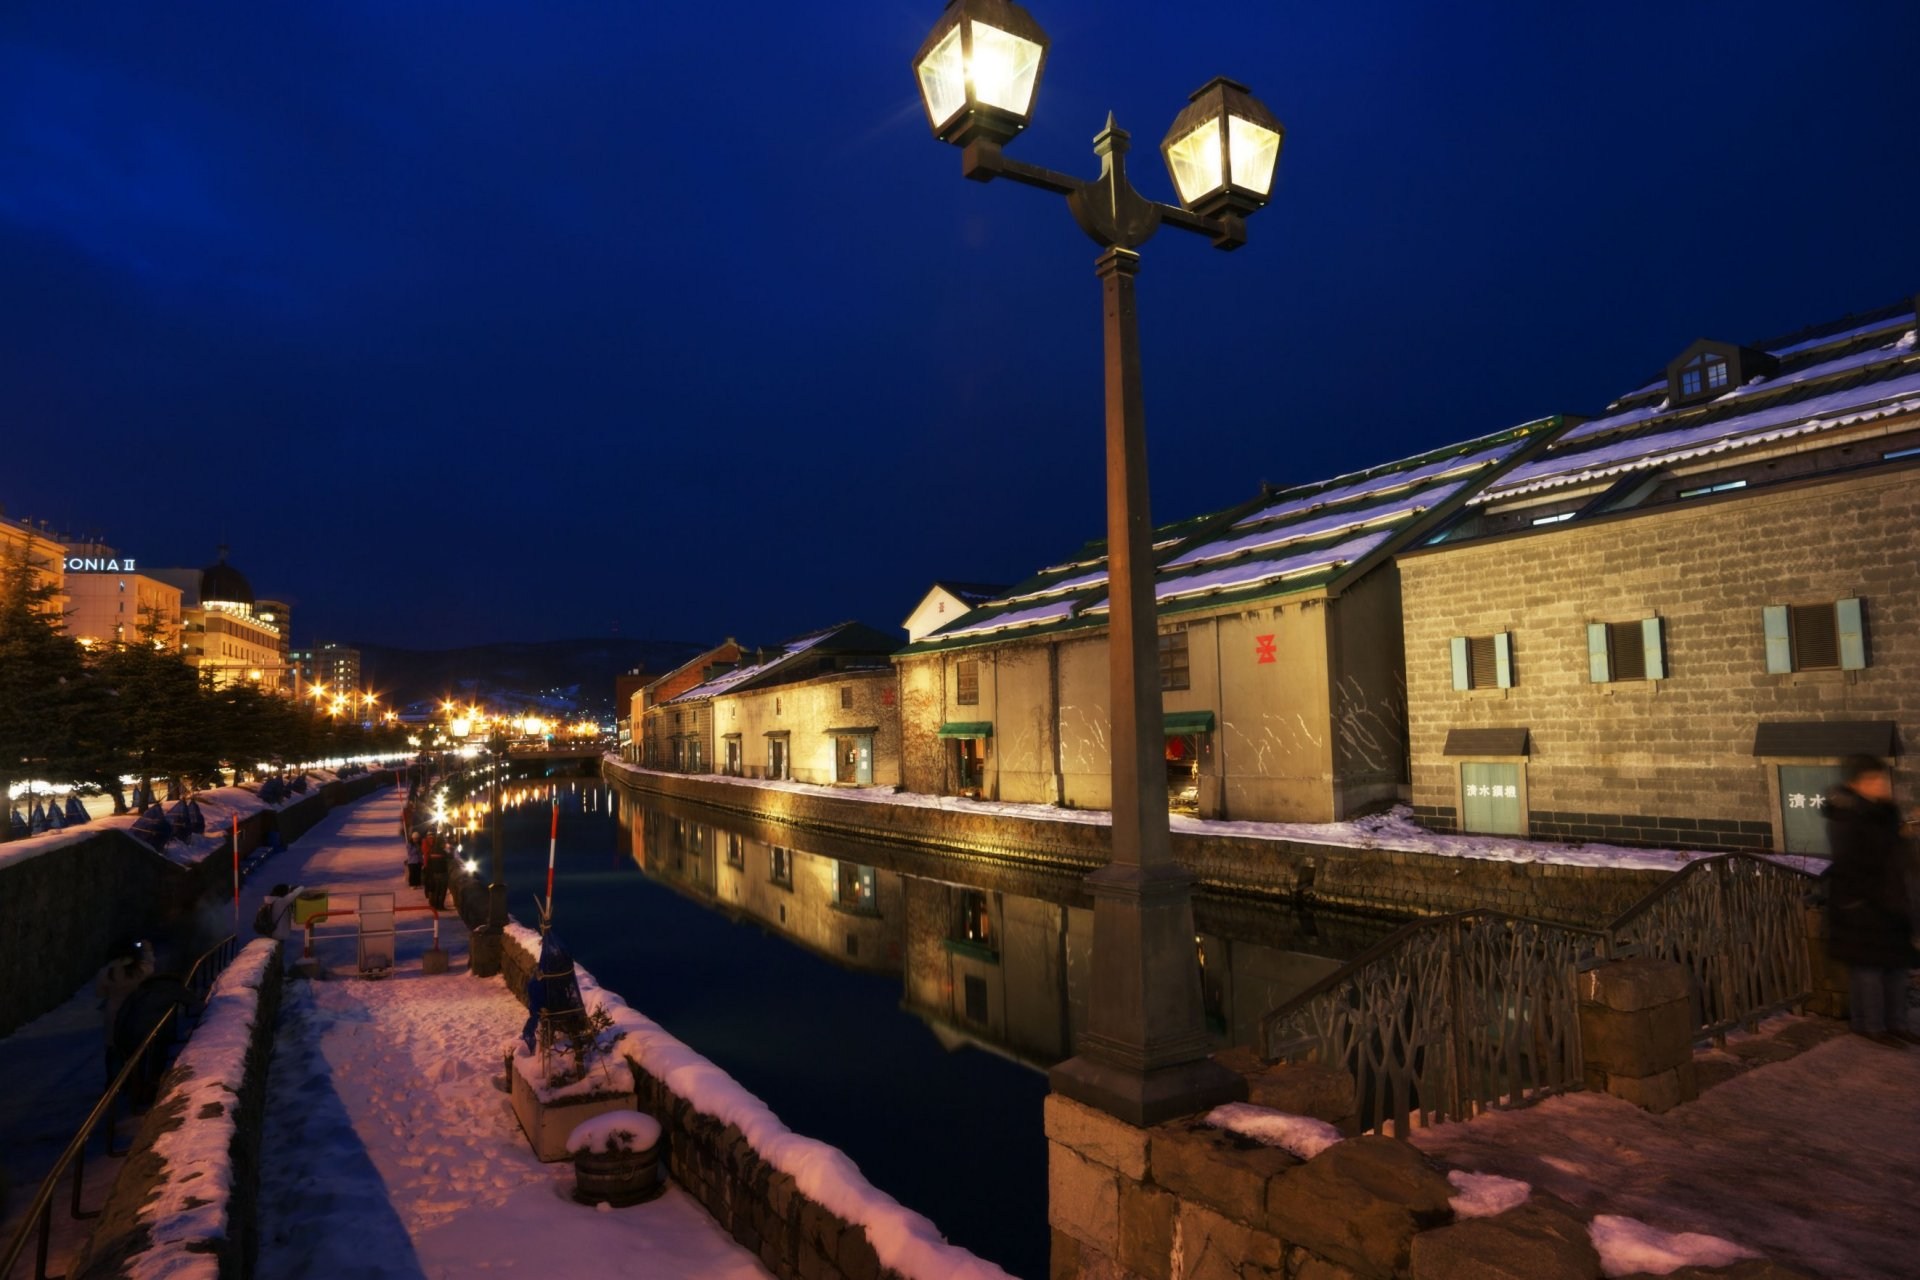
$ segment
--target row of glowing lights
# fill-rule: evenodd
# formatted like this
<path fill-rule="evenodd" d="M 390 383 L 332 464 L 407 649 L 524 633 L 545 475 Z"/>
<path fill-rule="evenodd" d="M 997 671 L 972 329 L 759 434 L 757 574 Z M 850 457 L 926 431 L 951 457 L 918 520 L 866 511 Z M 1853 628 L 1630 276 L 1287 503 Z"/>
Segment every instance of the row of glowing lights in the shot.
<path fill-rule="evenodd" d="M 357 702 L 363 708 L 366 716 L 371 718 L 380 696 L 374 693 L 345 689 L 330 692 L 324 683 L 314 683 L 309 688 L 309 696 L 331 715 L 349 714 Z M 397 713 L 388 709 L 380 717 L 384 722 L 391 723 L 397 718 Z M 259 672 L 253 672 L 254 678 L 258 678 Z"/>
<path fill-rule="evenodd" d="M 491 714 L 477 705 L 462 707 L 453 701 L 444 701 L 441 708 L 448 721 L 448 729 L 455 738 L 462 738 L 476 734 L 485 736 L 496 722 L 508 729 L 529 736 L 543 736 L 549 732 L 570 734 L 582 737 L 596 736 L 600 731 L 598 724 L 584 720 L 570 724 L 534 715 L 511 716 Z"/>

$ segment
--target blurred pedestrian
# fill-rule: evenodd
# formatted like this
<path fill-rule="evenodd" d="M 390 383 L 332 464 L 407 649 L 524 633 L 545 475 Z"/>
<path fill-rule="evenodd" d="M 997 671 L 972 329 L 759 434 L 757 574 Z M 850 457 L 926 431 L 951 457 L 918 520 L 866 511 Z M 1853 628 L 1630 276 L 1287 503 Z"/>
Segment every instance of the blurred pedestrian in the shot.
<path fill-rule="evenodd" d="M 1829 905 L 1829 954 L 1849 967 L 1849 1016 L 1853 1032 L 1891 1047 L 1920 1041 L 1909 1026 L 1909 973 L 1919 959 L 1909 873 L 1911 858 L 1898 809 L 1894 803 L 1891 771 L 1885 762 L 1873 756 L 1850 756 L 1843 766 L 1843 781 L 1828 794 L 1825 808 L 1832 859 Z"/>
<path fill-rule="evenodd" d="M 422 837 L 423 875 L 426 897 L 436 912 L 445 910 L 450 874 L 449 853 L 444 835 L 436 831 L 430 831 Z"/>
<path fill-rule="evenodd" d="M 422 849 L 423 835 L 418 831 L 408 831 L 404 861 L 405 861 L 408 887 L 420 887 L 422 883 L 422 871 L 424 856 Z"/>
<path fill-rule="evenodd" d="M 124 1062 L 115 1046 L 115 1029 L 120 1011 L 126 1000 L 155 970 L 151 945 L 143 940 L 133 940 L 118 948 L 96 979 L 96 993 L 100 1000 L 99 1008 L 102 1012 L 107 1083 L 111 1084 Z"/>

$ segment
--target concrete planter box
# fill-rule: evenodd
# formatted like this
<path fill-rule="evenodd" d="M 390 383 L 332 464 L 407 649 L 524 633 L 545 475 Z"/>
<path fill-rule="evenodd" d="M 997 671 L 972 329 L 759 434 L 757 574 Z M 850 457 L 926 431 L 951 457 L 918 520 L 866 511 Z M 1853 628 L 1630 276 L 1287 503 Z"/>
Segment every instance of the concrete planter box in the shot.
<path fill-rule="evenodd" d="M 545 1163 L 569 1160 L 567 1142 L 580 1123 L 611 1111 L 635 1109 L 636 1101 L 630 1070 L 622 1058 L 608 1062 L 606 1075 L 596 1066 L 585 1080 L 558 1090 L 547 1089 L 539 1076 L 539 1061 L 530 1055 L 517 1054 L 511 1062 L 511 1106 L 537 1157 Z"/>

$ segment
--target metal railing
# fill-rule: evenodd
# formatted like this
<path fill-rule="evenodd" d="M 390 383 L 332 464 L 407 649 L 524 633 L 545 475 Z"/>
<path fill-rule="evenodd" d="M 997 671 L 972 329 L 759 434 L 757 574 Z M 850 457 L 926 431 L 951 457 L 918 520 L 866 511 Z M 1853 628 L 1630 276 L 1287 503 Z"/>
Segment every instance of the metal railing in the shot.
<path fill-rule="evenodd" d="M 97 1217 L 102 1210 L 82 1210 L 86 1147 L 95 1130 L 106 1121 L 106 1156 L 125 1156 L 126 1150 L 114 1150 L 115 1116 L 125 1088 L 137 1076 L 156 1079 L 159 1072 L 149 1072 L 151 1055 L 169 1053 L 181 1039 L 181 1004 L 171 1005 L 122 1066 L 42 1182 L 0 1258 L 0 1280 L 11 1276 L 30 1239 L 36 1239 L 34 1280 L 63 1280 L 46 1275 L 53 1207 L 60 1180 L 71 1169 L 70 1216 L 77 1221 Z M 238 951 L 237 937 L 228 935 L 197 958 L 183 982 L 201 1007 L 214 981 Z"/>
<path fill-rule="evenodd" d="M 1465 1118 L 1484 1110 L 1584 1086 L 1575 975 L 1607 959 L 1647 956 L 1682 963 L 1694 977 L 1694 1034 L 1708 1036 L 1809 999 L 1813 980 L 1802 911 L 1814 877 L 1759 856 L 1735 853 L 1704 858 L 1686 866 L 1609 925 L 1589 929 L 1483 910 L 1425 919 L 1404 927 L 1261 1019 L 1261 1050 L 1267 1061 L 1315 1061 L 1351 1072 L 1362 1124 L 1404 1135 L 1415 1117 L 1422 1123 Z"/>
<path fill-rule="evenodd" d="M 1732 1027 L 1808 1000 L 1812 994 L 1812 968 L 1804 915 L 1807 896 L 1816 877 L 1757 855 L 1732 853 L 1699 860 L 1683 868 L 1614 921 L 1609 930 L 1615 957 L 1644 956 L 1678 962 L 1693 976 L 1695 1035 L 1719 1036 Z"/>
<path fill-rule="evenodd" d="M 1415 1115 L 1424 1123 L 1466 1118 L 1489 1107 L 1579 1086 L 1583 1077 L 1574 974 L 1605 956 L 1606 933 L 1492 911 L 1466 911 L 1409 924 L 1262 1019 L 1262 1053 L 1268 1060 L 1313 1061 L 1345 1070 L 1354 1076 L 1356 1105 L 1363 1124 L 1403 1135 Z"/>

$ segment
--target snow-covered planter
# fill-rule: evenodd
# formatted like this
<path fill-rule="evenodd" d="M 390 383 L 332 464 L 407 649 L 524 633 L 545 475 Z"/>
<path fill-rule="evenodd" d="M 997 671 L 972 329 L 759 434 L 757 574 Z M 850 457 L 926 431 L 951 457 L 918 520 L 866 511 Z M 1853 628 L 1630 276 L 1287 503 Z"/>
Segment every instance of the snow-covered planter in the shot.
<path fill-rule="evenodd" d="M 622 1208 L 654 1198 L 665 1189 L 658 1166 L 659 1123 L 651 1117 L 632 1110 L 615 1110 L 586 1121 L 573 1131 L 566 1145 L 575 1165 L 574 1199 L 585 1204 L 605 1203 Z"/>
<path fill-rule="evenodd" d="M 612 1111 L 633 1111 L 636 1101 L 632 1072 L 624 1056 L 601 1056 L 582 1077 L 557 1085 L 549 1078 L 549 1064 L 558 1079 L 570 1074 L 570 1060 L 558 1054 L 543 1062 L 543 1056 L 515 1040 L 510 1066 L 512 1106 L 538 1158 L 544 1162 L 562 1161 L 569 1157 L 568 1140 L 584 1122 Z"/>

